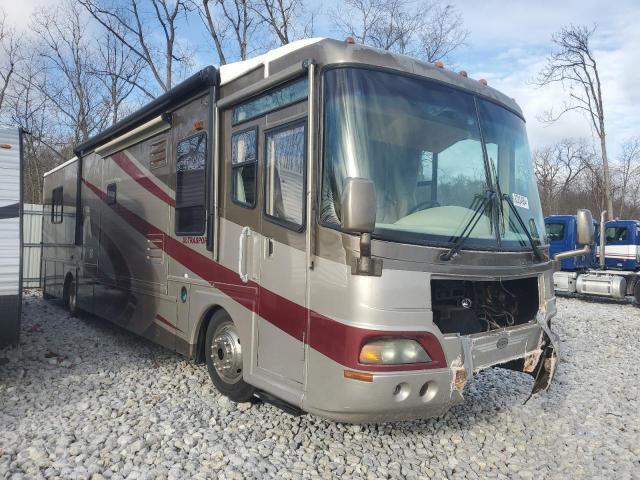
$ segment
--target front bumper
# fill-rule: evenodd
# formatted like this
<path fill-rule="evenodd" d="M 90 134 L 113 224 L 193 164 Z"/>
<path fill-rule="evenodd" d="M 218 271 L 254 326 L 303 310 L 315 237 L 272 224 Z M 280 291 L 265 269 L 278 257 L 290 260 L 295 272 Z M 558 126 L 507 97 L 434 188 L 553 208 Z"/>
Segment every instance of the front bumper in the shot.
<path fill-rule="evenodd" d="M 501 364 L 516 365 L 516 369 L 540 377 L 544 376 L 544 367 L 548 354 L 548 339 L 540 321 L 507 329 L 467 336 L 451 335 L 440 337 L 449 368 L 413 371 L 375 372 L 371 382 L 344 378 L 345 367 L 310 349 L 308 385 L 301 407 L 306 411 L 338 421 L 354 423 L 373 423 L 433 417 L 442 415 L 452 406 L 463 401 L 462 391 L 467 380 L 482 369 Z M 549 383 L 553 374 L 552 370 L 548 376 Z M 541 388 L 548 388 L 548 381 Z"/>

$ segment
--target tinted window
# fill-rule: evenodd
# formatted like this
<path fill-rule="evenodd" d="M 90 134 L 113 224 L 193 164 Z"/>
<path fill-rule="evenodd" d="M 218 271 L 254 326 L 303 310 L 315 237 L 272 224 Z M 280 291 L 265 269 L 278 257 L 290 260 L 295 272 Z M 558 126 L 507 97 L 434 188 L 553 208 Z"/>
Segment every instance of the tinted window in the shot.
<path fill-rule="evenodd" d="M 627 233 L 628 231 L 626 227 L 608 227 L 605 231 L 606 244 L 610 243 L 623 242 L 627 240 Z"/>
<path fill-rule="evenodd" d="M 255 98 L 237 107 L 233 111 L 233 124 L 235 124 L 255 118 L 267 112 L 281 108 L 286 105 L 297 102 L 307 97 L 307 79 L 305 78 L 300 80 L 275 89 L 264 95 Z"/>
<path fill-rule="evenodd" d="M 177 235 L 203 235 L 205 228 L 205 171 L 206 149 L 206 136 L 203 132 L 179 142 L 177 146 L 176 159 L 176 209 L 175 230 Z"/>
<path fill-rule="evenodd" d="M 548 223 L 545 225 L 547 234 L 549 241 L 555 241 L 564 239 L 565 231 L 565 225 L 561 223 Z"/>
<path fill-rule="evenodd" d="M 114 183 L 112 183 L 107 186 L 107 204 L 115 204 L 116 202 L 117 190 L 117 185 Z"/>
<path fill-rule="evenodd" d="M 57 187 L 52 192 L 52 201 L 51 218 L 51 222 L 55 224 L 62 223 L 63 219 L 63 187 Z"/>
<path fill-rule="evenodd" d="M 232 197 L 233 201 L 247 207 L 254 207 L 256 199 L 256 182 L 257 160 L 257 128 L 233 134 L 232 139 Z"/>
<path fill-rule="evenodd" d="M 304 203 L 305 153 L 305 127 L 302 123 L 273 131 L 267 133 L 265 137 L 266 160 L 265 191 L 265 211 L 266 215 L 290 227 L 298 230 L 302 228 L 304 215 Z"/>

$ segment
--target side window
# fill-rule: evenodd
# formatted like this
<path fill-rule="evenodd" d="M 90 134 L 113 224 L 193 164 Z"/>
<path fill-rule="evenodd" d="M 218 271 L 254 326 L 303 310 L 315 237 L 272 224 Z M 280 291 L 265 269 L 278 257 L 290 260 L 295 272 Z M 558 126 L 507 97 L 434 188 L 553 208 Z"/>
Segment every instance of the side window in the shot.
<path fill-rule="evenodd" d="M 257 158 L 257 128 L 238 132 L 232 135 L 232 200 L 242 206 L 251 208 L 255 207 L 256 202 Z"/>
<path fill-rule="evenodd" d="M 180 141 L 177 146 L 176 159 L 176 181 L 175 234 L 180 235 L 202 235 L 205 231 L 205 166 L 207 146 L 205 133 L 200 133 Z"/>
<path fill-rule="evenodd" d="M 628 231 L 626 227 L 608 227 L 605 231 L 606 244 L 614 243 L 619 242 L 625 242 L 627 239 L 627 233 Z"/>
<path fill-rule="evenodd" d="M 63 220 L 63 187 L 58 187 L 52 190 L 52 196 L 51 222 L 55 224 L 60 224 Z"/>
<path fill-rule="evenodd" d="M 236 125 L 278 109 L 290 104 L 295 103 L 307 98 L 308 92 L 308 81 L 306 77 L 280 87 L 275 88 L 265 94 L 251 100 L 234 108 L 232 116 L 232 124 Z"/>
<path fill-rule="evenodd" d="M 298 231 L 302 230 L 304 225 L 305 189 L 305 124 L 299 123 L 270 131 L 265 134 L 265 165 L 266 169 L 265 182 L 265 213 L 267 217 L 290 228 Z"/>
<path fill-rule="evenodd" d="M 112 183 L 107 185 L 107 189 L 106 193 L 107 195 L 106 200 L 107 204 L 112 205 L 116 203 L 117 191 L 117 185 L 116 183 Z"/>
<path fill-rule="evenodd" d="M 558 241 L 564 239 L 565 231 L 565 225 L 561 223 L 549 223 L 545 225 L 548 238 L 551 241 Z"/>

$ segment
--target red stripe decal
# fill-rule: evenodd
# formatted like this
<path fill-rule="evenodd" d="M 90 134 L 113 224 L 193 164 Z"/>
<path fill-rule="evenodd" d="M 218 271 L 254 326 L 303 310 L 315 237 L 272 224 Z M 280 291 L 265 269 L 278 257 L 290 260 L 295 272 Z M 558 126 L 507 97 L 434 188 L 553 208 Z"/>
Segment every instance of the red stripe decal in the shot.
<path fill-rule="evenodd" d="M 178 328 L 178 327 L 174 325 L 165 318 L 159 314 L 157 314 L 155 318 L 162 323 L 169 326 L 170 327 L 175 330 L 182 332 L 182 330 Z"/>
<path fill-rule="evenodd" d="M 136 164 L 132 162 L 124 152 L 119 152 L 112 155 L 111 157 L 118 166 L 123 170 L 140 185 L 152 194 L 169 205 L 175 207 L 175 200 L 166 193 L 147 176 L 139 168 Z"/>
<path fill-rule="evenodd" d="M 258 314 L 267 321 L 298 340 L 307 343 L 312 348 L 335 361 L 350 368 L 371 371 L 399 371 L 443 368 L 447 366 L 443 350 L 437 338 L 430 332 L 395 332 L 363 329 L 338 322 L 278 295 L 252 281 L 245 284 L 240 282 L 238 274 L 187 246 L 163 232 L 120 204 L 107 205 L 127 223 L 144 235 L 153 234 L 163 234 L 165 239 L 163 247 L 167 254 L 229 297 L 246 308 Z M 433 361 L 425 364 L 389 365 L 381 366 L 363 365 L 358 362 L 359 353 L 363 344 L 369 339 L 390 335 L 414 338 L 422 344 Z M 102 200 L 106 201 L 106 194 L 97 187 L 83 178 L 82 182 Z M 306 319 L 309 318 L 309 334 L 305 336 Z M 260 309 L 256 298 L 261 298 Z M 253 287 L 255 294 L 249 293 Z"/>

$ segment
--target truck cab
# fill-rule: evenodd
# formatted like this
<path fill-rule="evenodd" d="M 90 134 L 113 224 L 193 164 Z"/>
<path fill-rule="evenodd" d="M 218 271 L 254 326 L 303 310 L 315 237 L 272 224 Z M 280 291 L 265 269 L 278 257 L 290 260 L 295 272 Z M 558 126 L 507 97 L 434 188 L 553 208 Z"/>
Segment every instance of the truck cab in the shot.
<path fill-rule="evenodd" d="M 632 220 L 615 220 L 605 223 L 605 267 L 609 269 L 631 271 L 635 271 L 640 269 L 640 221 Z"/>
<path fill-rule="evenodd" d="M 550 255 L 552 258 L 559 253 L 578 249 L 579 245 L 577 241 L 577 236 L 576 219 L 575 215 L 553 215 L 545 217 L 545 227 L 549 243 Z M 560 269 L 564 271 L 579 271 L 594 267 L 597 265 L 596 254 L 596 249 L 593 247 L 589 253 L 581 256 L 565 258 L 560 261 Z M 595 232 L 598 232 L 597 224 L 594 221 Z M 597 244 L 598 240 L 597 237 L 594 243 Z"/>

